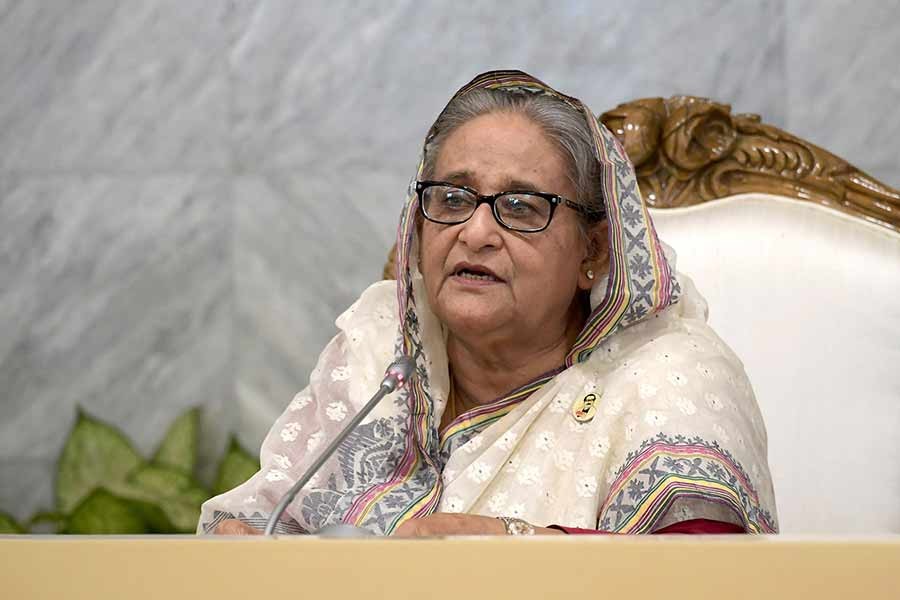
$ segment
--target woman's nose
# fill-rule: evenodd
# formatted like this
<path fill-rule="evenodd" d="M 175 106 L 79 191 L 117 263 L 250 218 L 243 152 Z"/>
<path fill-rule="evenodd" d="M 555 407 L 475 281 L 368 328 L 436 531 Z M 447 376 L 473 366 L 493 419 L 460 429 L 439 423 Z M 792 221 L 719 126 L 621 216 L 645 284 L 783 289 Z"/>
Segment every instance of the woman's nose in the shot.
<path fill-rule="evenodd" d="M 495 219 L 490 206 L 482 203 L 475 211 L 471 218 L 461 225 L 462 229 L 458 239 L 475 251 L 485 247 L 496 247 L 500 245 L 502 240 L 500 232 L 500 226 Z"/>

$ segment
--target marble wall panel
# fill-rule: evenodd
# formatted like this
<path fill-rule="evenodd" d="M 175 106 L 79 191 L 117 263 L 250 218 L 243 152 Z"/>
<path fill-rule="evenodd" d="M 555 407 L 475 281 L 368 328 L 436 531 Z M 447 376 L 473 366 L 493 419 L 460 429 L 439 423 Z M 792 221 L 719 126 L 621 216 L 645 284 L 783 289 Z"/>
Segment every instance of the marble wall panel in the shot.
<path fill-rule="evenodd" d="M 9 458 L 4 457 L 0 459 L 0 511 L 10 514 L 20 523 L 26 523 L 36 512 L 53 508 L 54 486 L 56 469 L 55 460 L 13 457 Z"/>
<path fill-rule="evenodd" d="M 522 68 L 585 100 L 598 112 L 625 100 L 648 95 L 691 93 L 733 102 L 739 109 L 760 111 L 776 122 L 783 122 L 784 70 L 780 2 L 699 1 L 674 3 L 661 0 L 637 3 L 559 2 L 526 1 L 501 6 L 493 2 L 451 3 L 395 2 L 372 4 L 336 1 L 295 3 L 290 0 L 262 0 L 235 14 L 235 41 L 229 59 L 234 88 L 234 125 L 232 134 L 238 163 L 243 169 L 272 168 L 340 169 L 379 168 L 393 175 L 399 187 L 405 183 L 426 130 L 455 90 L 479 72 L 493 68 Z"/>
<path fill-rule="evenodd" d="M 148 179 L 103 176 L 1 177 L 0 182 L 0 282 L 0 478 L 0 509 L 18 510 L 16 481 L 24 481 L 43 468 L 48 477 L 79 407 L 123 429 L 145 455 L 150 454 L 175 416 L 189 406 L 206 406 L 207 422 L 203 451 L 205 456 L 221 452 L 229 414 L 225 409 L 231 396 L 232 290 L 229 195 L 224 180 L 192 176 L 164 176 Z M 41 486 L 32 502 L 51 507 L 50 486 Z"/>
<path fill-rule="evenodd" d="M 222 0 L 163 0 L 148 2 L 105 0 L 91 0 L 80 2 L 5 2 L 0 15 L 0 168 L 35 171 L 87 169 L 141 171 L 178 168 L 224 168 L 229 164 L 227 81 L 225 58 L 229 30 L 222 25 L 229 15 L 229 3 Z"/>
<path fill-rule="evenodd" d="M 276 416 L 305 384 L 320 352 L 337 331 L 333 322 L 370 284 L 378 280 L 394 235 L 384 235 L 387 221 L 397 222 L 404 197 L 393 192 L 390 180 L 377 173 L 342 174 L 323 171 L 291 173 L 282 172 L 238 177 L 234 188 L 235 212 L 235 390 L 240 431 L 248 446 L 258 444 Z"/>
<path fill-rule="evenodd" d="M 789 130 L 835 153 L 890 185 L 900 188 L 900 112 L 896 109 L 900 100 L 900 0 L 882 0 L 865 2 L 800 0 L 786 3 L 786 60 L 788 79 L 787 109 Z"/>

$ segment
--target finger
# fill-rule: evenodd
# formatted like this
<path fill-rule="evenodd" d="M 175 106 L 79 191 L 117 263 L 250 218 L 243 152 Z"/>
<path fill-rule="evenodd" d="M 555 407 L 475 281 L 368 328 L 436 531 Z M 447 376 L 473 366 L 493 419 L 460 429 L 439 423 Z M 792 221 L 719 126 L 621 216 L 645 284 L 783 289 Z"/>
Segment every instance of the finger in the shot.
<path fill-rule="evenodd" d="M 256 529 L 239 520 L 234 519 L 230 519 L 222 522 L 216 527 L 215 534 L 222 535 L 260 535 L 261 533 Z"/>

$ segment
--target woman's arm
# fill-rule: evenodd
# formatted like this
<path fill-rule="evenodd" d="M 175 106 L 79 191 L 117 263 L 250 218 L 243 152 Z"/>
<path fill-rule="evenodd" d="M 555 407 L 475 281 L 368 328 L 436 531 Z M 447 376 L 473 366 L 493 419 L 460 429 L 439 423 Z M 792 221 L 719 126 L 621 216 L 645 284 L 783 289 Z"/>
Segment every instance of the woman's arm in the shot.
<path fill-rule="evenodd" d="M 477 515 L 436 513 L 429 516 L 406 521 L 392 534 L 399 537 L 422 537 L 460 535 L 506 535 L 505 525 L 496 518 Z M 694 519 L 673 524 L 653 532 L 653 534 L 688 534 L 699 535 L 722 534 L 745 534 L 744 527 L 730 523 L 705 519 Z M 535 527 L 535 535 L 573 534 L 578 535 L 619 535 L 611 532 L 551 525 L 547 527 Z"/>
<path fill-rule="evenodd" d="M 409 520 L 401 524 L 391 535 L 398 537 L 434 537 L 458 535 L 507 535 L 506 527 L 503 522 L 494 517 L 455 513 L 435 513 L 429 516 Z M 567 532 L 555 528 L 541 527 L 534 526 L 536 535 L 560 535 Z"/>
<path fill-rule="evenodd" d="M 653 532 L 653 534 L 679 534 L 700 535 L 723 534 L 742 534 L 746 532 L 742 526 L 730 523 L 705 519 L 694 519 L 675 523 Z M 561 531 L 567 534 L 584 535 L 614 535 L 613 533 L 599 530 L 575 528 L 556 525 L 550 525 L 549 528 Z"/>

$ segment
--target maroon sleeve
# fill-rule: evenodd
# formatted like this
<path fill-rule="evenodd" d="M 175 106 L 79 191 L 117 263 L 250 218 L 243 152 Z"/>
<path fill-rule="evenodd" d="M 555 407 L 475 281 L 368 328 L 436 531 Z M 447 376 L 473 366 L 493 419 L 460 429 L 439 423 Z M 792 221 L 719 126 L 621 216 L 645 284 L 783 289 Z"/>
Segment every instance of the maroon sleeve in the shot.
<path fill-rule="evenodd" d="M 730 523 L 704 519 L 694 519 L 675 523 L 652 533 L 655 534 L 741 534 L 746 532 L 742 526 Z M 547 527 L 562 531 L 567 534 L 586 535 L 615 535 L 613 532 L 567 527 L 556 525 L 551 525 Z"/>

